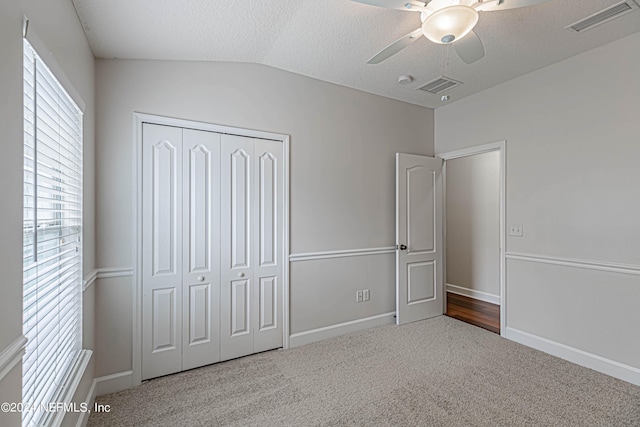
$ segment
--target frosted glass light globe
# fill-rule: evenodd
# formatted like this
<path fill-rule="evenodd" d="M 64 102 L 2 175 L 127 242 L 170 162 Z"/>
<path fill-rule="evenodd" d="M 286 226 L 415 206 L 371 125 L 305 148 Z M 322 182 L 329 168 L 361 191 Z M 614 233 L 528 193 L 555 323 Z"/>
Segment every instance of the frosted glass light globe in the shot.
<path fill-rule="evenodd" d="M 443 44 L 449 43 L 461 39 L 466 35 L 474 28 L 478 21 L 479 15 L 477 11 L 471 7 L 460 5 L 447 7 L 438 10 L 427 17 L 423 23 L 422 28 L 424 35 L 430 40 L 436 43 Z"/>

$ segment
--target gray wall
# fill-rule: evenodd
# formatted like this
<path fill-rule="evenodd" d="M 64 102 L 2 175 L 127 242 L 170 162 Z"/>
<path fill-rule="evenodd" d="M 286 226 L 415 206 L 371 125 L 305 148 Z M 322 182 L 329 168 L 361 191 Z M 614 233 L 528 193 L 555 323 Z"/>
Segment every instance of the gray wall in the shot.
<path fill-rule="evenodd" d="M 22 49 L 21 26 L 22 12 L 18 1 L 2 1 L 0 6 L 0 128 L 3 139 L 2 144 L 3 154 L 0 158 L 0 169 L 5 182 L 16 184 L 0 186 L 0 198 L 5 206 L 0 211 L 0 271 L 2 271 L 2 298 L 0 298 L 0 352 L 12 344 L 22 333 L 22 258 L 21 254 L 22 240 L 22 185 L 23 174 L 22 163 L 23 159 L 22 130 Z M 5 402 L 21 402 L 21 367 L 19 363 L 15 368 L 0 380 L 0 401 Z M 0 413 L 0 425 L 20 425 L 20 414 Z"/>
<path fill-rule="evenodd" d="M 161 61 L 98 60 L 96 77 L 98 102 L 97 155 L 100 160 L 97 166 L 98 264 L 102 267 L 123 268 L 132 267 L 134 238 L 132 231 L 133 144 L 132 137 L 134 111 L 291 135 L 290 249 L 293 254 L 325 251 L 387 247 L 394 246 L 394 155 L 397 151 L 427 155 L 433 155 L 433 110 L 387 99 L 256 64 Z M 342 259 L 294 262 L 291 268 L 291 332 L 299 332 L 391 312 L 395 305 L 393 253 Z M 98 280 L 96 292 L 97 377 L 131 370 L 132 308 L 133 281 L 130 276 Z M 356 304 L 356 289 L 371 289 L 371 302 Z"/>
<path fill-rule="evenodd" d="M 640 268 L 640 184 L 638 116 L 640 109 L 640 54 L 640 33 L 628 37 L 545 68 L 436 110 L 436 151 L 441 152 L 502 140 L 507 140 L 507 224 L 523 224 L 524 237 L 507 237 L 507 253 L 540 256 L 548 260 L 567 259 L 590 261 L 598 268 L 613 264 L 625 264 Z M 640 369 L 640 336 L 637 329 L 640 322 L 640 276 L 591 269 L 584 265 L 562 265 L 507 258 L 507 327 L 512 328 Z"/>
<path fill-rule="evenodd" d="M 500 153 L 495 151 L 449 160 L 446 164 L 446 251 L 447 283 L 471 291 L 481 292 L 488 295 L 461 292 L 466 295 L 489 299 L 493 301 L 500 295 L 499 268 L 500 222 L 499 192 L 500 178 Z"/>
<path fill-rule="evenodd" d="M 38 0 L 3 0 L 0 5 L 0 128 L 3 139 L 0 167 L 4 184 L 0 189 L 0 199 L 4 202 L 0 212 L 0 268 L 2 274 L 0 306 L 0 353 L 22 334 L 22 242 L 23 118 L 22 79 L 23 67 L 22 16 L 27 15 L 31 22 L 31 33 L 36 34 L 48 52 L 40 52 L 44 59 L 58 76 L 78 93 L 86 105 L 84 120 L 84 270 L 86 275 L 95 268 L 94 175 L 94 61 L 75 12 L 69 0 L 42 1 Z M 21 400 L 21 368 L 17 367 L 0 381 L 0 401 L 17 402 Z M 85 295 L 84 322 L 84 348 L 93 348 L 93 307 L 91 291 Z M 85 399 L 93 376 L 93 365 L 90 364 L 77 395 Z M 20 425 L 20 415 L 0 413 L 0 425 Z M 64 423 L 73 422 L 67 418 Z"/>

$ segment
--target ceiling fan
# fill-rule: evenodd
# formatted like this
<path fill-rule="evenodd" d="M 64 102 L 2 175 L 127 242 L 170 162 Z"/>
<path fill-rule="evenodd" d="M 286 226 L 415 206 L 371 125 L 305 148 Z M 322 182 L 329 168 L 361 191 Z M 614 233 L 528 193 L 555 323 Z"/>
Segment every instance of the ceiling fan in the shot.
<path fill-rule="evenodd" d="M 470 64 L 480 60 L 485 54 L 482 42 L 473 30 L 479 19 L 479 12 L 497 11 L 536 5 L 550 0 L 428 0 L 424 1 L 416 0 L 352 0 L 360 3 L 397 10 L 420 12 L 421 16 L 422 26 L 392 43 L 366 62 L 370 64 L 377 64 L 385 60 L 411 44 L 423 35 L 434 43 L 443 44 L 453 44 L 458 55 L 465 63 Z"/>

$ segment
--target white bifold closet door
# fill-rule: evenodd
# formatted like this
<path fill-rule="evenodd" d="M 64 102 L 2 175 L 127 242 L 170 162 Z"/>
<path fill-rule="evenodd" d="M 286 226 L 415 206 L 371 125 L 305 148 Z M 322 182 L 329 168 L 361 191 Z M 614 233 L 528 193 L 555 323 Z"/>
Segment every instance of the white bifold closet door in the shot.
<path fill-rule="evenodd" d="M 220 187 L 219 165 L 220 135 L 215 133 L 187 129 L 183 129 L 182 217 L 182 258 L 183 264 L 182 299 L 182 370 L 190 369 L 219 361 L 219 313 L 220 229 L 220 218 L 217 195 Z"/>
<path fill-rule="evenodd" d="M 219 203 L 216 199 L 219 192 L 220 134 L 166 126 L 145 124 L 143 128 L 143 244 L 142 270 L 143 290 L 143 349 L 142 378 L 147 379 L 219 361 L 219 272 L 220 268 L 219 241 Z"/>
<path fill-rule="evenodd" d="M 143 124 L 142 286 L 143 290 L 142 313 L 142 378 L 147 379 L 282 346 L 282 227 L 283 223 L 282 164 L 282 145 L 277 142 L 153 124 Z"/>
<path fill-rule="evenodd" d="M 283 198 L 282 191 L 283 173 L 282 144 L 278 142 L 223 134 L 221 149 L 221 227 L 222 231 L 221 242 L 221 303 L 221 358 L 225 360 L 282 346 L 282 291 Z"/>

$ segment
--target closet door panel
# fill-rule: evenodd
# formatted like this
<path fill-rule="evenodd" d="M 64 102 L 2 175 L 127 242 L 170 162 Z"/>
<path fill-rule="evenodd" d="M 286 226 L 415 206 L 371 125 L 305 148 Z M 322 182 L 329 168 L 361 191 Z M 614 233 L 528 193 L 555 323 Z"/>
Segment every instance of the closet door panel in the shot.
<path fill-rule="evenodd" d="M 251 334 L 249 309 L 250 305 L 250 284 L 249 280 L 235 280 L 231 282 L 231 307 L 230 311 L 231 317 L 230 337 L 238 337 L 244 335 Z"/>
<path fill-rule="evenodd" d="M 254 351 L 258 352 L 280 347 L 283 343 L 282 314 L 282 283 L 283 261 L 282 257 L 283 233 L 283 218 L 284 200 L 282 192 L 284 177 L 282 143 L 273 141 L 255 139 L 255 161 L 253 165 L 254 189 L 253 195 L 255 216 L 252 225 L 252 233 L 255 242 L 252 248 L 253 256 L 257 261 L 254 267 L 254 278 L 256 285 L 253 291 L 254 305 Z"/>
<path fill-rule="evenodd" d="M 225 209 L 229 214 L 229 223 L 231 234 L 228 247 L 231 257 L 231 269 L 249 268 L 249 250 L 250 240 L 249 231 L 250 209 L 251 178 L 250 163 L 253 157 L 248 153 L 250 149 L 236 148 L 227 158 L 230 167 L 229 174 L 224 177 L 229 179 L 228 186 L 230 191 L 228 199 L 225 199 L 223 204 Z"/>
<path fill-rule="evenodd" d="M 221 219 L 221 337 L 221 359 L 225 360 L 253 353 L 253 311 L 254 299 L 252 295 L 254 255 L 250 249 L 255 244 L 251 233 L 252 223 L 253 185 L 254 141 L 250 138 L 227 135 L 221 135 L 221 189 L 220 193 Z"/>
<path fill-rule="evenodd" d="M 182 328 L 182 175 L 182 129 L 166 126 L 143 124 L 143 162 L 142 169 L 143 187 L 142 272 L 143 290 L 142 303 L 143 323 L 142 380 L 180 371 L 182 346 L 180 335 Z"/>
<path fill-rule="evenodd" d="M 258 212 L 257 221 L 258 219 L 258 236 L 259 266 L 265 267 L 278 265 L 275 257 L 277 252 L 277 235 L 278 231 L 277 217 L 278 213 L 277 198 L 278 194 L 277 189 L 278 181 L 277 170 L 278 164 L 277 160 L 271 152 L 265 152 L 258 159 L 257 183 L 256 187 L 259 193 L 257 202 Z"/>
<path fill-rule="evenodd" d="M 186 336 L 186 346 L 193 346 L 210 343 L 212 339 L 212 331 L 210 326 L 212 306 L 211 301 L 211 284 L 207 284 L 188 285 L 187 295 L 189 303 L 187 324 L 188 322 L 188 328 Z M 186 367 L 183 360 L 183 369 L 189 369 L 192 367 Z"/>
<path fill-rule="evenodd" d="M 278 284 L 277 277 L 273 276 L 271 277 L 261 277 L 260 280 L 258 292 L 258 308 L 259 312 L 257 317 L 258 321 L 258 326 L 257 331 L 260 333 L 272 329 L 277 328 L 279 323 L 276 319 L 279 305 L 277 300 L 278 288 L 279 288 Z"/>
<path fill-rule="evenodd" d="M 176 287 L 153 289 L 151 292 L 151 306 L 152 316 L 151 327 L 152 331 L 151 354 L 156 354 L 177 349 L 177 330 L 176 326 L 177 322 L 176 317 Z"/>
<path fill-rule="evenodd" d="M 220 317 L 219 305 L 220 291 L 220 212 L 219 203 L 220 181 L 220 134 L 188 129 L 183 130 L 183 174 L 182 178 L 183 194 L 183 290 L 182 369 L 185 370 L 219 361 L 219 339 Z"/>

